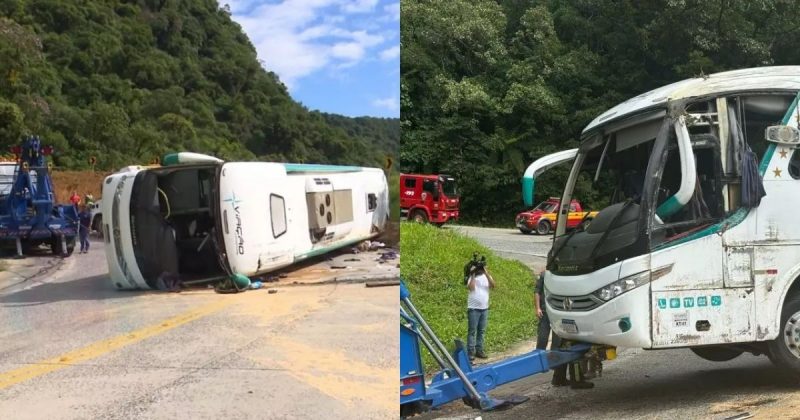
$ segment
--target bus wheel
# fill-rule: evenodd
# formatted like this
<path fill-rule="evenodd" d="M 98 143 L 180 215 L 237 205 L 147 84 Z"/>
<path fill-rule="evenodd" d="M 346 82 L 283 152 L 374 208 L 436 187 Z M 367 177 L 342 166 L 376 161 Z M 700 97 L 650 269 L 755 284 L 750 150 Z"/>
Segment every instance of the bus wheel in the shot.
<path fill-rule="evenodd" d="M 551 225 L 550 221 L 545 219 L 546 220 L 540 220 L 536 228 L 537 233 L 541 235 L 545 235 L 549 233 L 550 233 Z"/>
<path fill-rule="evenodd" d="M 698 356 L 706 360 L 717 362 L 722 362 L 731 360 L 737 357 L 743 353 L 743 351 L 736 349 L 725 347 L 693 347 L 689 349 Z"/>
<path fill-rule="evenodd" d="M 770 358 L 774 363 L 780 367 L 794 371 L 796 374 L 800 374 L 800 294 L 795 294 L 785 302 L 782 313 L 780 334 L 768 344 Z"/>
<path fill-rule="evenodd" d="M 98 214 L 94 219 L 92 222 L 92 225 L 91 229 L 96 232 L 98 233 L 98 234 L 101 238 L 103 237 L 102 222 L 102 214 Z"/>
<path fill-rule="evenodd" d="M 412 220 L 417 223 L 427 223 L 427 218 L 424 212 L 420 210 L 416 210 L 412 215 Z"/>

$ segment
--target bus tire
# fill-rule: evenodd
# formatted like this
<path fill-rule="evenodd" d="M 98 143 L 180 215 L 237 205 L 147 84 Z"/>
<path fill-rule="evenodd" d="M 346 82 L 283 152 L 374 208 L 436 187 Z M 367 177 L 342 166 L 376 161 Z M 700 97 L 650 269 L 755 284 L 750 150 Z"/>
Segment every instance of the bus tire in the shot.
<path fill-rule="evenodd" d="M 689 349 L 698 356 L 706 360 L 716 362 L 723 362 L 731 360 L 741 355 L 743 351 L 736 349 L 720 346 L 716 346 L 712 347 L 693 347 Z"/>
<path fill-rule="evenodd" d="M 800 375 L 800 294 L 795 293 L 786 300 L 782 310 L 779 334 L 776 338 L 768 343 L 768 347 L 770 358 L 776 365 L 784 369 L 790 370 L 797 375 Z"/>
<path fill-rule="evenodd" d="M 536 228 L 536 232 L 540 235 L 545 235 L 549 233 L 550 233 L 551 228 L 551 224 L 549 220 L 545 219 L 539 221 Z"/>
<path fill-rule="evenodd" d="M 97 214 L 92 221 L 92 223 L 91 230 L 92 230 L 98 233 L 99 237 L 103 238 L 102 221 L 102 214 Z"/>
<path fill-rule="evenodd" d="M 411 220 L 417 223 L 427 223 L 428 221 L 426 214 L 421 210 L 416 210 L 412 213 L 411 218 Z"/>

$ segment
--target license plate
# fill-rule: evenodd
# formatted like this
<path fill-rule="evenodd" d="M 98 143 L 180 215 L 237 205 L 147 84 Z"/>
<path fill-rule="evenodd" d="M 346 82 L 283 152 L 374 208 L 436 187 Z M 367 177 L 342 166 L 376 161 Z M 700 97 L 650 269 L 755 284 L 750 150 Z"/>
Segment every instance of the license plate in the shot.
<path fill-rule="evenodd" d="M 572 334 L 576 334 L 578 333 L 578 329 L 576 324 L 574 320 L 572 320 L 562 319 L 561 324 L 562 330 L 566 333 Z"/>

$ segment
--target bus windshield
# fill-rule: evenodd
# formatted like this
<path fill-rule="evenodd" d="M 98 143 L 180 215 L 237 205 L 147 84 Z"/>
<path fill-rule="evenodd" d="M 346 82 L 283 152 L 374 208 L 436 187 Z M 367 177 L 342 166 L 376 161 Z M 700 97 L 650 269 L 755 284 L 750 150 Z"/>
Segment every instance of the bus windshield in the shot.
<path fill-rule="evenodd" d="M 638 237 L 641 214 L 641 201 L 643 197 L 648 164 L 659 131 L 666 122 L 662 116 L 644 118 L 639 123 L 620 128 L 612 132 L 606 131 L 590 137 L 583 142 L 576 156 L 561 202 L 569 203 L 574 199 L 580 200 L 590 208 L 600 210 L 591 221 L 567 233 L 565 220 L 560 220 L 557 227 L 555 240 L 548 261 L 548 269 L 558 274 L 578 274 L 592 271 L 619 256 L 619 251 L 632 245 Z"/>

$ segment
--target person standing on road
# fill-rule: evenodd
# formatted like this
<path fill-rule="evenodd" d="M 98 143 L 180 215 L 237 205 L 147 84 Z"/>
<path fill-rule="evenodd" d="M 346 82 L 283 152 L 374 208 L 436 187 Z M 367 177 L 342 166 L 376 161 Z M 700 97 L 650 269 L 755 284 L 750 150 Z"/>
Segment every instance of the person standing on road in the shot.
<path fill-rule="evenodd" d="M 79 220 L 80 253 L 88 253 L 90 243 L 89 240 L 89 231 L 91 220 L 91 215 L 87 206 L 83 205 L 78 216 Z"/>
<path fill-rule="evenodd" d="M 467 286 L 469 290 L 468 299 L 468 337 L 467 342 L 469 358 L 472 360 L 476 357 L 483 359 L 487 358 L 484 348 L 484 338 L 488 319 L 489 297 L 489 289 L 494 288 L 495 284 L 494 280 L 483 263 L 471 266 L 470 274 Z"/>
<path fill-rule="evenodd" d="M 561 338 L 552 331 L 545 304 L 544 281 L 545 273 L 543 270 L 538 277 L 535 288 L 534 297 L 537 318 L 539 319 L 539 323 L 537 331 L 537 340 L 536 349 L 541 350 L 547 350 L 548 340 L 552 337 L 551 350 L 556 350 L 560 348 L 562 343 Z M 558 387 L 568 385 L 575 389 L 593 388 L 594 384 L 584 380 L 579 363 L 569 363 L 553 369 L 554 373 L 551 382 L 552 385 Z M 567 381 L 567 374 L 568 364 L 571 380 Z"/>

